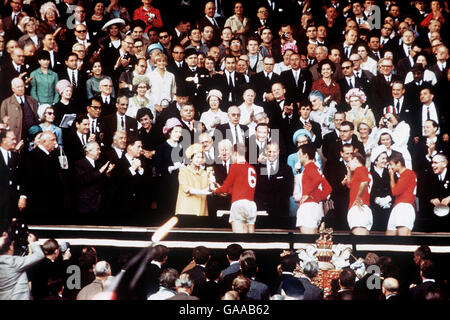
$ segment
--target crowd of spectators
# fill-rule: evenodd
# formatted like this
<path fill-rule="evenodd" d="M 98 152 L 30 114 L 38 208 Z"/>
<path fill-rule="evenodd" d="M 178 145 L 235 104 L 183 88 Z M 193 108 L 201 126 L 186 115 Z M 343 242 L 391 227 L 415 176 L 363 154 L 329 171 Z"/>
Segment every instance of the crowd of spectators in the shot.
<path fill-rule="evenodd" d="M 129 222 L 144 225 L 150 215 L 163 221 L 174 214 L 216 217 L 216 210 L 230 210 L 231 196 L 214 192 L 225 180 L 233 161 L 233 145 L 246 144 L 248 153 L 246 160 L 256 171 L 256 176 L 249 176 L 249 185 L 255 184 L 254 199 L 258 211 L 266 211 L 272 227 L 284 219 L 297 216 L 297 226 L 305 232 L 316 232 L 321 219 L 335 229 L 366 235 L 371 230 L 407 235 L 413 230 L 432 231 L 450 231 L 450 221 L 445 212 L 450 202 L 448 161 L 449 141 L 448 85 L 450 80 L 448 41 L 449 1 L 408 1 L 340 0 L 302 1 L 279 0 L 233 1 L 73 1 L 10 0 L 0 3 L 0 211 L 3 228 L 16 216 L 34 224 L 75 222 L 83 224 L 105 221 Z M 330 193 L 313 200 L 314 190 L 330 184 Z M 324 179 L 310 188 L 310 173 L 316 169 Z M 249 283 L 241 279 L 235 285 L 240 297 L 249 296 L 243 288 Z M 202 152 L 185 154 L 193 143 L 201 143 Z M 303 209 L 316 203 L 314 216 L 305 217 Z M 181 288 L 188 287 L 189 280 L 181 277 L 176 283 Z M 99 277 L 107 277 L 106 266 L 102 264 Z M 321 201 L 329 203 L 324 217 Z M 216 274 L 210 270 L 213 281 Z"/>
<path fill-rule="evenodd" d="M 274 264 L 251 250 L 245 250 L 237 243 L 230 244 L 221 252 L 200 245 L 193 249 L 191 257 L 179 257 L 184 267 L 174 267 L 170 262 L 170 249 L 160 244 L 153 247 L 149 258 L 129 269 L 132 256 L 124 253 L 125 249 L 120 249 L 121 254 L 104 260 L 94 247 L 82 247 L 78 255 L 73 255 L 69 244 L 51 238 L 39 245 L 33 233 L 28 238 L 28 253 L 19 257 L 16 243 L 5 233 L 0 239 L 0 296 L 2 300 L 94 300 L 114 297 L 120 300 L 198 300 L 206 302 L 215 302 L 222 300 L 266 301 L 271 300 L 363 300 L 376 301 L 447 300 L 449 296 L 447 267 L 448 260 L 442 260 L 426 246 L 420 246 L 403 263 L 397 257 L 383 256 L 370 252 L 356 262 L 350 261 L 331 282 L 331 286 L 326 288 L 318 286 L 324 276 L 317 260 L 301 261 L 295 252 L 284 251 Z M 129 286 L 142 266 L 142 272 L 132 290 Z M 267 274 L 267 265 L 278 265 Z M 260 268 L 266 269 L 265 273 L 260 273 Z"/>

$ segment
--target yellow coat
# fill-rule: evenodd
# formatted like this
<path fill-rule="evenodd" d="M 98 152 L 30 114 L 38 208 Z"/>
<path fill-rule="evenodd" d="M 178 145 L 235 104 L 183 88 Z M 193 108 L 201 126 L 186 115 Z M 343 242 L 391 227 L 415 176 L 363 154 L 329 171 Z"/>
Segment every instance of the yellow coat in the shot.
<path fill-rule="evenodd" d="M 346 112 L 345 111 L 346 119 L 346 120 L 351 122 L 353 123 L 355 127 L 354 131 L 357 132 L 357 128 L 359 124 L 359 123 L 364 122 L 371 128 L 375 127 L 376 125 L 376 121 L 373 113 L 371 109 L 369 108 L 365 114 L 364 110 L 365 109 L 360 107 L 356 110 L 350 110 Z"/>
<path fill-rule="evenodd" d="M 203 216 L 207 216 L 208 214 L 206 195 L 191 195 L 188 191 L 192 188 L 201 190 L 207 188 L 209 184 L 208 176 L 206 170 L 200 170 L 196 173 L 191 166 L 187 166 L 180 169 L 178 177 L 179 183 L 179 187 L 176 208 L 176 215 L 180 214 Z"/>

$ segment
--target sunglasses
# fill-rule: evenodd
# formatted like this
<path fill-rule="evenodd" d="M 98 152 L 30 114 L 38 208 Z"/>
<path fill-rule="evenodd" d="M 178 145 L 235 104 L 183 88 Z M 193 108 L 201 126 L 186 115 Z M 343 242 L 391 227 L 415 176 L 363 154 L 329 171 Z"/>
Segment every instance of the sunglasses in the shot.
<path fill-rule="evenodd" d="M 345 69 L 349 69 L 353 67 L 351 66 L 344 66 L 341 68 Z"/>
<path fill-rule="evenodd" d="M 86 30 L 76 30 L 76 32 L 82 33 L 86 33 L 88 31 Z"/>
<path fill-rule="evenodd" d="M 165 39 L 169 37 L 168 35 L 166 35 L 158 37 L 161 39 Z"/>

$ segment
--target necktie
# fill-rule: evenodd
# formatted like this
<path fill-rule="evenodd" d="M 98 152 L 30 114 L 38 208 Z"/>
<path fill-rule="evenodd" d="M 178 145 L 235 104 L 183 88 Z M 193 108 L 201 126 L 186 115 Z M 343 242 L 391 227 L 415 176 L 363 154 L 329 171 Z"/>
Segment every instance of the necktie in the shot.
<path fill-rule="evenodd" d="M 13 25 L 17 25 L 17 18 L 18 14 L 14 14 L 13 22 L 15 24 Z"/>
<path fill-rule="evenodd" d="M 297 88 L 298 86 L 298 72 L 300 71 L 294 71 L 295 84 Z"/>
<path fill-rule="evenodd" d="M 219 27 L 217 22 L 214 18 L 212 19 L 215 27 Z"/>
<path fill-rule="evenodd" d="M 275 170 L 274 168 L 274 164 L 272 164 L 274 163 L 270 164 L 270 171 L 268 177 L 270 181 L 270 176 L 274 175 Z"/>
<path fill-rule="evenodd" d="M 346 57 L 349 57 L 349 47 L 347 46 L 344 47 L 344 52 Z"/>
<path fill-rule="evenodd" d="M 84 133 L 82 136 L 82 143 L 84 147 L 86 144 L 86 136 Z"/>
<path fill-rule="evenodd" d="M 91 124 L 91 133 L 95 133 L 95 120 L 93 120 Z"/>
<path fill-rule="evenodd" d="M 76 71 L 72 70 L 72 86 L 76 88 L 77 87 L 76 83 L 75 72 Z"/>
<path fill-rule="evenodd" d="M 237 126 L 235 126 L 235 143 L 236 143 L 240 142 L 238 133 Z"/>
<path fill-rule="evenodd" d="M 430 110 L 428 105 L 427 108 L 427 120 L 428 120 L 432 119 L 430 117 Z"/>
<path fill-rule="evenodd" d="M 395 110 L 398 115 L 400 112 L 399 108 L 400 106 L 398 98 L 395 105 Z"/>
<path fill-rule="evenodd" d="M 124 131 L 125 129 L 125 125 L 124 118 L 122 115 L 121 120 L 121 126 Z"/>
<path fill-rule="evenodd" d="M 20 103 L 21 107 L 24 107 L 24 99 L 22 96 L 20 99 Z"/>
<path fill-rule="evenodd" d="M 351 77 L 349 80 L 349 87 L 352 88 L 353 88 L 353 83 Z"/>

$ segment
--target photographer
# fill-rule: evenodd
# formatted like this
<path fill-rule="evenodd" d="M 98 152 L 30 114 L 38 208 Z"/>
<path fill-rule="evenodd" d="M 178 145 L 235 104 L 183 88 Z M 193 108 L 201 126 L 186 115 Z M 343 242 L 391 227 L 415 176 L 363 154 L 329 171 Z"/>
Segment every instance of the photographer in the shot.
<path fill-rule="evenodd" d="M 60 278 L 65 279 L 67 267 L 72 256 L 70 250 L 68 243 L 61 243 L 61 247 L 55 239 L 48 239 L 43 243 L 42 248 L 45 258 L 42 260 L 28 271 L 28 277 L 32 284 L 32 295 L 34 300 L 42 300 L 50 295 L 50 289 L 48 285 L 50 279 L 57 277 Z M 63 259 L 60 259 L 60 254 Z"/>
<path fill-rule="evenodd" d="M 399 121 L 399 115 L 389 112 L 390 106 L 385 108 L 384 113 L 379 122 L 379 129 L 386 128 L 390 130 L 392 138 L 394 141 L 397 148 L 406 148 L 410 137 L 410 126 L 404 121 Z"/>
<path fill-rule="evenodd" d="M 0 300 L 31 300 L 31 296 L 28 281 L 27 275 L 25 271 L 40 261 L 44 258 L 44 254 L 37 241 L 35 234 L 29 234 L 28 237 L 29 248 L 30 254 L 26 256 L 14 256 L 14 241 L 12 241 L 6 233 L 0 239 Z"/>

